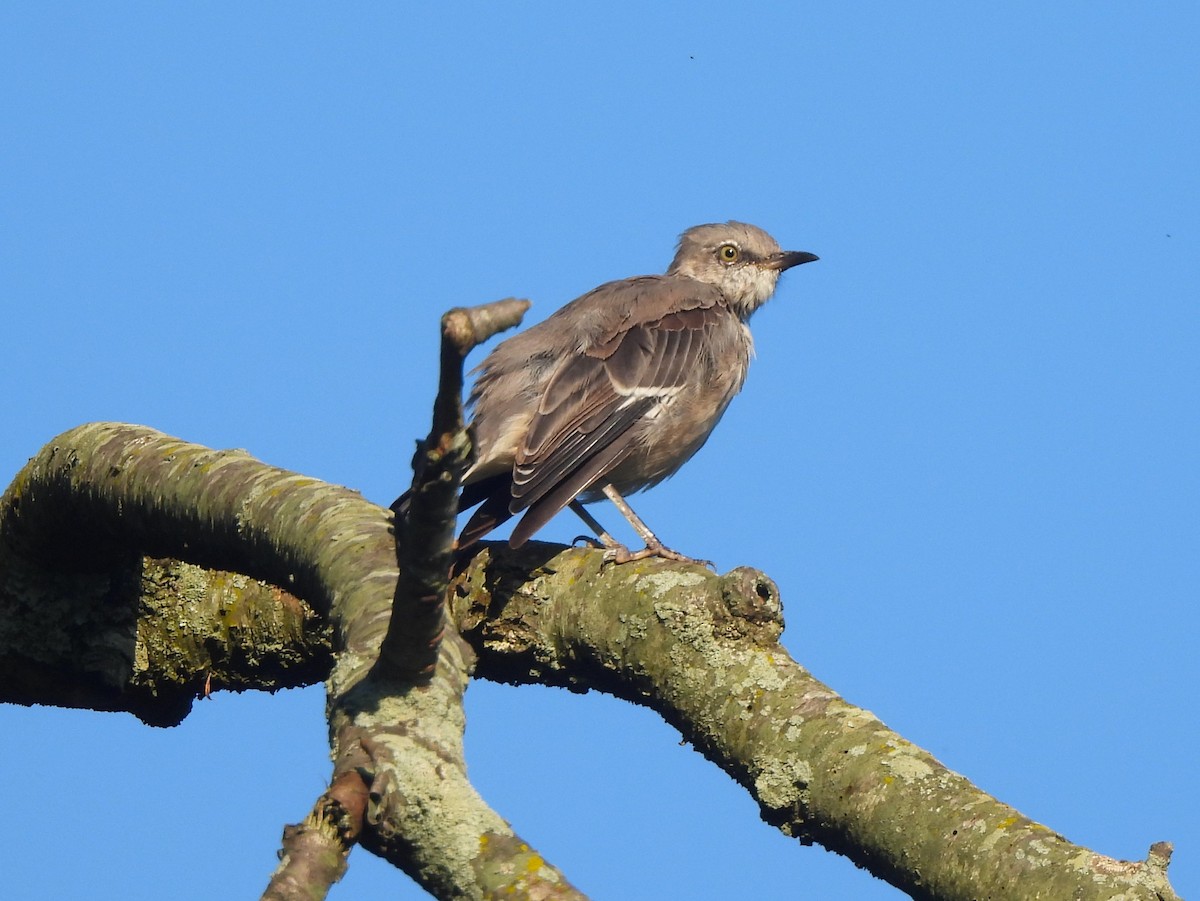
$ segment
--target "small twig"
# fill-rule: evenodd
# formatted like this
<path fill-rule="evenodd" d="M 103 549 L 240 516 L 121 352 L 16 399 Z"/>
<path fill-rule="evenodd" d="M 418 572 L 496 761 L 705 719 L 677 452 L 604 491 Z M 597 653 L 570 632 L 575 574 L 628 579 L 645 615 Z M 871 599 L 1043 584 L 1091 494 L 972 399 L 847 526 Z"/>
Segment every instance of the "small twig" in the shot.
<path fill-rule="evenodd" d="M 385 638 L 380 649 L 379 664 L 397 675 L 426 678 L 431 674 L 443 628 L 443 603 L 452 563 L 458 487 L 471 455 L 471 443 L 462 418 L 463 357 L 474 347 L 495 334 L 518 324 L 531 302 L 512 298 L 476 307 L 451 309 L 442 318 L 441 360 L 438 393 L 434 403 L 431 432 L 414 457 L 414 479 L 405 513 L 397 515 L 397 558 L 401 573 Z"/>
<path fill-rule="evenodd" d="M 361 833 L 368 797 L 368 789 L 361 776 L 354 772 L 347 772 L 339 776 L 327 792 L 322 795 L 302 823 L 285 827 L 279 865 L 262 897 L 266 901 L 306 901 L 325 897 L 332 884 L 340 880 L 345 873 L 348 854 Z"/>

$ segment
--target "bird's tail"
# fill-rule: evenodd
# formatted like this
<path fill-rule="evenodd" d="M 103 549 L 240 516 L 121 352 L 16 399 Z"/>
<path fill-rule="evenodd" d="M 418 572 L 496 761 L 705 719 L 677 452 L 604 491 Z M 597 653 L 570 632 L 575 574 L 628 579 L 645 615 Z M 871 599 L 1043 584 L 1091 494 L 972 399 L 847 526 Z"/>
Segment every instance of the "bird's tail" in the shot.
<path fill-rule="evenodd" d="M 511 500 L 511 477 L 507 474 L 502 474 L 465 485 L 459 497 L 457 508 L 459 513 L 477 507 L 458 537 L 457 546 L 460 550 L 476 543 L 514 515 L 509 508 Z M 390 506 L 398 522 L 405 521 L 408 516 L 412 493 L 411 488 L 397 498 Z"/>

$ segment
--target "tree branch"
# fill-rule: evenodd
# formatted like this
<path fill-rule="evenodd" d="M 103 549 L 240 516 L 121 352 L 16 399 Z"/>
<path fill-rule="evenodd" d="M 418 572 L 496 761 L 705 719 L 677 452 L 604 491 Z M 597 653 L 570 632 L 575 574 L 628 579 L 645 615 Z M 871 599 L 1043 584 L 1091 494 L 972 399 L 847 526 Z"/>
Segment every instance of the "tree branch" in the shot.
<path fill-rule="evenodd" d="M 280 862 L 262 897 L 265 901 L 295 901 L 324 898 L 330 886 L 344 876 L 349 851 L 357 841 L 362 828 L 368 797 L 367 787 L 359 773 L 349 772 L 335 779 L 329 790 L 320 797 L 313 809 L 301 824 L 285 827 Z"/>
<path fill-rule="evenodd" d="M 443 605 L 453 558 L 458 489 L 473 448 L 462 418 L 463 359 L 472 348 L 499 332 L 518 324 L 531 302 L 510 298 L 476 307 L 451 309 L 442 318 L 441 329 L 439 389 L 434 402 L 431 433 L 419 444 L 413 461 L 414 483 L 397 510 L 396 523 L 400 578 L 387 630 L 379 654 L 379 663 L 401 677 L 428 677 L 434 670 L 437 647 L 443 631 Z"/>
<path fill-rule="evenodd" d="M 424 689 L 372 669 L 389 620 L 398 574 L 388 515 L 355 493 L 265 465 L 240 452 L 213 451 L 137 426 L 97 422 L 63 434 L 31 460 L 0 499 L 0 581 L 38 581 L 60 570 L 103 579 L 133 572 L 144 554 L 174 557 L 287 585 L 329 620 L 336 663 L 328 682 L 335 788 L 356 777 L 369 789 L 366 806 L 345 806 L 348 829 L 321 830 L 321 813 L 287 835 L 283 864 L 272 879 L 270 892 L 300 891 L 320 897 L 340 871 L 328 853 L 340 842 L 343 855 L 355 835 L 441 898 L 582 898 L 563 877 L 517 837 L 467 782 L 463 758 L 461 697 L 473 655 L 459 639 L 440 643 L 436 675 Z M 112 667 L 109 689 L 117 695 L 127 689 L 122 667 Z M 328 791 L 314 810 L 327 812 Z M 92 595 L 89 600 L 103 607 L 106 596 Z"/>
<path fill-rule="evenodd" d="M 814 679 L 777 644 L 782 627 L 778 593 L 767 577 L 746 568 L 718 577 L 701 568 L 655 560 L 602 568 L 599 552 L 533 544 L 518 552 L 489 544 L 457 579 L 450 612 L 471 644 L 466 647 L 449 628 L 432 680 L 418 688 L 373 667 L 389 619 L 396 575 L 394 544 L 384 512 L 348 491 L 265 466 L 238 452 L 214 452 L 138 427 L 95 423 L 60 436 L 33 459 L 0 499 L 0 672 L 11 673 L 16 632 L 55 631 L 28 611 L 45 597 L 90 624 L 91 641 L 70 637 L 80 668 L 56 698 L 48 680 L 39 701 L 88 704 L 73 687 L 93 679 L 101 709 L 135 709 L 126 698 L 134 621 L 170 645 L 166 609 L 145 600 L 158 590 L 201 597 L 186 614 L 217 619 L 239 603 L 282 607 L 280 624 L 265 631 L 283 659 L 304 658 L 315 668 L 330 653 L 298 633 L 313 625 L 292 597 L 262 584 L 231 592 L 229 575 L 173 566 L 149 577 L 145 554 L 177 557 L 286 584 L 329 620 L 337 663 L 328 683 L 335 764 L 333 783 L 306 823 L 285 837 L 285 864 L 275 876 L 298 876 L 289 885 L 323 893 L 354 837 L 405 870 L 439 898 L 581 897 L 484 803 L 467 781 L 462 756 L 462 690 L 478 653 L 477 676 L 602 690 L 653 708 L 756 798 L 765 819 L 796 839 L 836 850 L 920 899 L 1074 897 L 1177 900 L 1166 876 L 1171 846 L 1157 843 L 1143 862 L 1118 861 L 1081 848 L 989 796 Z M 176 677 L 193 688 L 200 672 L 185 633 L 175 654 L 157 653 L 147 640 L 147 679 L 160 689 Z M 229 625 L 220 641 L 256 647 L 265 639 Z M 227 672 L 252 678 L 255 665 L 223 650 Z M 37 660 L 36 639 L 23 659 Z M 278 877 L 269 890 L 287 890 Z"/>
<path fill-rule="evenodd" d="M 534 546 L 517 553 L 480 552 L 458 579 L 453 615 L 479 656 L 478 675 L 512 684 L 558 684 L 577 690 L 598 689 L 656 710 L 705 756 L 725 770 L 758 801 L 763 819 L 804 844 L 820 842 L 918 899 L 1005 899 L 1054 898 L 1175 900 L 1165 873 L 1171 846 L 1157 843 L 1143 862 L 1118 861 L 1082 848 L 989 796 L 884 725 L 868 711 L 850 705 L 792 660 L 777 640 L 783 627 L 778 589 L 764 574 L 740 568 L 720 577 L 701 567 L 654 561 L 604 568 L 595 551 Z"/>
<path fill-rule="evenodd" d="M 149 725 L 174 726 L 188 714 L 195 699 L 217 690 L 274 690 L 313 684 L 325 678 L 332 664 L 329 630 L 306 603 L 274 586 L 238 574 L 207 569 L 173 560 L 143 558 L 107 573 L 77 573 L 42 569 L 8 554 L 0 547 L 0 690 L 0 701 L 25 705 L 40 704 L 131 713 Z"/>

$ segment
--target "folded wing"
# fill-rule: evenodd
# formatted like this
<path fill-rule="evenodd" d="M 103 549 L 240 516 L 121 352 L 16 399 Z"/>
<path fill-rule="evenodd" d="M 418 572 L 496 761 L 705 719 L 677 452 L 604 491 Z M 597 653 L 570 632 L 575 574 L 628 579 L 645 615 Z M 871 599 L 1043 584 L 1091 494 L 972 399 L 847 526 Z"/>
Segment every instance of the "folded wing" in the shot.
<path fill-rule="evenodd" d="M 510 538 L 514 547 L 520 546 L 555 514 L 635 452 L 646 431 L 642 426 L 662 413 L 701 373 L 711 370 L 709 333 L 725 325 L 730 315 L 714 290 L 681 291 L 678 283 L 657 282 L 649 296 L 641 297 L 632 317 L 613 329 L 612 334 L 586 351 L 566 357 L 551 378 L 517 455 L 512 478 L 510 514 L 527 511 Z M 696 289 L 708 288 L 693 282 Z"/>

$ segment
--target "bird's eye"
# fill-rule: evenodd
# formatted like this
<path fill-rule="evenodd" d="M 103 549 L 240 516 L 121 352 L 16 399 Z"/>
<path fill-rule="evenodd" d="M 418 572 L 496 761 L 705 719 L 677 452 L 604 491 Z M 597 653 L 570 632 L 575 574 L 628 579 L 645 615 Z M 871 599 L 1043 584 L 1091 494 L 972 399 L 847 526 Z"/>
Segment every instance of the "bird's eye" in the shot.
<path fill-rule="evenodd" d="M 740 256 L 740 250 L 735 244 L 723 244 L 718 248 L 717 253 L 718 259 L 722 262 L 728 264 L 736 262 Z"/>

